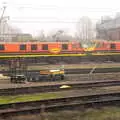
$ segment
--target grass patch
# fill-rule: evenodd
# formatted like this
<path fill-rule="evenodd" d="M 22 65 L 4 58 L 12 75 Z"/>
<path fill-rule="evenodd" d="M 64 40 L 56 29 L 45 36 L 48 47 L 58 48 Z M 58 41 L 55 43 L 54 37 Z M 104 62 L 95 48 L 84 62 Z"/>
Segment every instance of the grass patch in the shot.
<path fill-rule="evenodd" d="M 56 93 L 40 93 L 42 94 L 38 93 L 40 94 L 35 94 L 23 95 L 9 96 L 0 96 L 0 104 L 4 104 L 13 103 L 20 102 L 31 101 L 40 100 L 49 99 L 62 97 L 58 94 Z"/>
<path fill-rule="evenodd" d="M 29 115 L 14 117 L 11 116 L 11 119 L 9 117 L 8 120 L 119 120 L 120 120 L 120 108 L 118 107 L 104 107 L 100 109 L 96 109 L 90 108 L 86 110 L 80 110 L 82 111 L 76 110 L 63 111 L 57 112 L 52 112 L 40 114 L 34 115 Z"/>
<path fill-rule="evenodd" d="M 48 120 L 62 120 L 60 119 L 65 120 L 120 120 L 120 108 L 118 107 L 104 107 L 100 109 L 96 109 L 90 108 L 86 110 L 80 111 L 75 110 L 77 111 L 65 111 L 53 113 L 48 113 L 47 116 Z"/>

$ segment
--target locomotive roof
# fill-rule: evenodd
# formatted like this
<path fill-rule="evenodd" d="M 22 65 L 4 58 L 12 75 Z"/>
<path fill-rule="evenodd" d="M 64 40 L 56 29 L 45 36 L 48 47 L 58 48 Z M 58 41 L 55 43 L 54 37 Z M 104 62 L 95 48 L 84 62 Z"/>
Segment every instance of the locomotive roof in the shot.
<path fill-rule="evenodd" d="M 71 42 L 2 42 L 4 41 L 0 42 L 0 44 L 12 44 L 12 43 L 16 44 L 20 43 L 18 44 L 36 44 L 40 43 L 44 44 L 48 44 L 52 43 L 50 44 L 55 43 L 59 43 L 57 44 L 64 43 L 73 43 Z"/>

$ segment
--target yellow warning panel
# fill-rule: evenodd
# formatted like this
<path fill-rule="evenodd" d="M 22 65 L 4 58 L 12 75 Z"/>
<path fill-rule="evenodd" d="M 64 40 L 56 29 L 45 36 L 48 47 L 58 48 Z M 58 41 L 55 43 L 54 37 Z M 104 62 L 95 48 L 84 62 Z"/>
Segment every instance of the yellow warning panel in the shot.
<path fill-rule="evenodd" d="M 48 50 L 50 51 L 50 52 L 54 54 L 56 54 L 60 53 L 61 49 L 59 48 L 53 48 Z"/>
<path fill-rule="evenodd" d="M 30 55 L 26 54 L 22 55 L 0 55 L 0 59 L 3 58 L 19 58 L 17 57 L 22 58 L 26 58 L 39 57 L 54 57 L 61 56 L 59 57 L 70 56 L 87 56 L 87 54 L 38 54 L 40 55 L 35 54 L 31 55 L 33 54 Z"/>

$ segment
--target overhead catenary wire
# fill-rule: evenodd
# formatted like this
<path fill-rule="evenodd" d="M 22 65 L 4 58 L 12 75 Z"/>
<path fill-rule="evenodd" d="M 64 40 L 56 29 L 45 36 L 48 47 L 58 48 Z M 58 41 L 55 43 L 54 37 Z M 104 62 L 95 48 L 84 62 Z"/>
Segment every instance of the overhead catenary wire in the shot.
<path fill-rule="evenodd" d="M 31 4 L 16 4 L 12 3 L 11 5 L 9 2 L 8 7 L 11 8 L 9 7 L 14 8 L 16 8 L 20 10 L 21 9 L 22 10 L 23 9 L 27 9 L 40 10 L 38 9 L 43 10 L 41 9 L 46 10 L 51 10 L 49 9 L 54 10 L 71 10 L 69 9 L 74 10 L 76 9 L 77 10 L 83 10 L 89 12 L 111 12 L 115 11 L 116 12 L 120 10 L 119 8 L 101 8 L 103 7 L 99 8 L 96 7 L 92 8 L 88 7 L 76 6 L 64 6 L 50 5 L 43 5 L 35 4 L 37 5 Z"/>
<path fill-rule="evenodd" d="M 84 10 L 90 12 L 104 12 L 109 11 L 109 13 L 112 9 L 112 12 L 118 10 L 118 8 L 115 9 L 111 8 L 88 8 L 90 7 L 86 8 L 87 7 L 71 6 L 72 7 L 68 6 L 63 6 L 47 5 L 40 5 L 40 6 L 38 5 L 34 7 L 34 5 L 30 4 L 9 4 L 8 7 L 14 7 L 18 9 L 24 8 L 25 9 L 30 8 L 34 10 L 35 9 L 42 9 L 47 10 L 51 9 L 56 10 L 64 10 L 75 9 Z M 14 19 L 9 22 L 16 23 L 78 23 L 78 21 L 60 21 L 55 20 L 51 21 L 26 21 L 28 20 L 24 21 L 19 19 L 52 19 L 56 17 L 31 17 L 25 16 L 27 17 L 14 17 L 12 18 Z M 101 20 L 99 19 L 91 19 L 94 20 Z M 78 17 L 78 19 L 76 18 L 78 20 L 80 19 Z M 20 20 L 15 20 L 18 19 Z"/>
<path fill-rule="evenodd" d="M 81 19 L 77 17 L 75 18 L 76 17 L 70 18 L 71 17 L 67 18 L 68 17 L 64 18 L 52 17 L 46 17 L 40 16 L 42 17 L 30 16 L 24 16 L 26 17 L 22 16 L 20 17 L 12 17 L 11 20 L 18 20 L 29 19 L 45 19 L 49 20 L 47 19 L 58 20 L 70 20 L 71 21 L 78 20 Z M 90 19 L 93 20 L 100 20 L 96 18 L 95 18 Z M 29 21 L 31 20 L 27 20 Z"/>
<path fill-rule="evenodd" d="M 16 21 L 13 20 L 9 22 L 16 23 L 79 23 L 76 21 Z"/>
<path fill-rule="evenodd" d="M 65 19 L 67 18 L 63 19 L 65 18 L 61 19 L 61 18 L 58 19 L 54 17 L 34 17 L 36 18 L 32 17 L 26 17 L 25 18 L 23 17 L 24 18 L 20 17 L 16 18 L 18 17 L 15 17 L 11 18 L 12 19 L 8 22 L 15 23 L 79 23 L 80 21 L 78 20 L 81 20 L 77 18 L 75 19 Z M 91 19 L 91 21 L 97 21 L 101 19 L 99 19 Z"/>
<path fill-rule="evenodd" d="M 96 7 L 92 7 L 94 8 L 89 7 L 75 6 L 65 6 L 51 5 L 47 5 L 35 4 L 37 5 L 33 4 L 16 4 L 12 3 L 11 5 L 9 2 L 8 7 L 14 7 L 18 8 L 16 7 L 20 8 L 24 8 L 28 9 L 26 8 L 37 9 L 82 9 L 80 10 L 84 9 L 87 10 L 85 9 L 92 10 L 113 10 L 111 11 L 115 10 L 119 10 L 119 8 L 113 8 L 109 7 L 111 8 L 107 8 L 99 7 L 100 8 Z"/>

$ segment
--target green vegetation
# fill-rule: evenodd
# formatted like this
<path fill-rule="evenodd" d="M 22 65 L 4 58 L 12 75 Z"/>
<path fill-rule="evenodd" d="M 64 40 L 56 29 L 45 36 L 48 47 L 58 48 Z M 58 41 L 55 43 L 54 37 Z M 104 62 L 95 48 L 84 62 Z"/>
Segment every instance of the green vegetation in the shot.
<path fill-rule="evenodd" d="M 120 113 L 119 115 L 120 111 L 120 108 L 114 107 L 104 107 L 106 108 L 96 109 L 88 109 L 84 111 L 85 110 L 79 111 L 69 111 L 59 112 L 55 114 L 54 113 L 50 113 L 46 116 L 50 119 L 47 120 L 60 120 L 60 118 L 63 120 L 120 120 Z"/>
<path fill-rule="evenodd" d="M 25 120 L 23 119 L 28 120 L 120 120 L 120 108 L 118 107 L 103 107 L 105 108 L 95 109 L 91 109 L 93 108 L 85 110 L 84 109 L 80 111 L 75 110 L 69 111 L 54 112 L 50 113 L 46 113 L 35 115 L 29 115 L 14 117 L 11 116 L 11 120 Z M 9 117 L 8 119 L 10 119 Z"/>
<path fill-rule="evenodd" d="M 9 96 L 0 96 L 0 104 L 5 104 L 18 102 L 33 101 L 38 100 L 49 99 L 61 97 L 61 96 L 56 93 L 40 93 L 42 94 L 38 93 L 40 94 L 35 94 L 23 95 Z"/>

